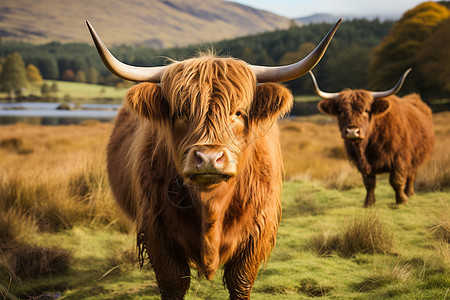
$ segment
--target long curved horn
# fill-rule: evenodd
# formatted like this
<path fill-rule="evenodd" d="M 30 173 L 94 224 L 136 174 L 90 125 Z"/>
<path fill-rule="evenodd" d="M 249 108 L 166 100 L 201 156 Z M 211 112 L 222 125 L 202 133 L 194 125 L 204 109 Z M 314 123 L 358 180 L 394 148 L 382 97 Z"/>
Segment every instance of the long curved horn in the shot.
<path fill-rule="evenodd" d="M 394 87 L 386 91 L 374 92 L 370 92 L 372 96 L 374 99 L 386 97 L 397 93 L 401 88 L 405 80 L 407 75 L 412 71 L 412 68 L 410 68 L 406 70 L 401 77 Z"/>
<path fill-rule="evenodd" d="M 108 69 L 114 74 L 124 79 L 137 82 L 148 82 L 159 83 L 162 75 L 167 66 L 155 67 L 139 67 L 127 65 L 117 60 L 111 53 L 107 48 L 91 24 L 87 20 L 86 23 L 87 25 L 96 47 L 99 54 L 103 62 Z"/>
<path fill-rule="evenodd" d="M 261 83 L 268 82 L 282 82 L 292 80 L 302 76 L 314 67 L 320 60 L 324 54 L 336 31 L 338 27 L 342 20 L 341 17 L 320 43 L 310 54 L 300 61 L 299 62 L 284 66 L 270 67 L 262 66 L 250 65 L 250 67 L 256 75 L 257 82 Z"/>
<path fill-rule="evenodd" d="M 317 95 L 322 98 L 324 99 L 331 100 L 335 99 L 338 97 L 339 93 L 330 93 L 321 91 L 318 85 L 315 77 L 312 71 L 308 71 L 311 76 L 314 86 L 314 90 L 316 94 Z"/>

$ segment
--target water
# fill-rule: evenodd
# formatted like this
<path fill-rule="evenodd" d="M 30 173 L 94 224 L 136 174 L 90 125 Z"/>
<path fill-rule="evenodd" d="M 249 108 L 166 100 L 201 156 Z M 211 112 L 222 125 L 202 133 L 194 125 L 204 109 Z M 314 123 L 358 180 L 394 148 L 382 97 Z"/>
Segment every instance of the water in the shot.
<path fill-rule="evenodd" d="M 0 103 L 0 125 L 19 123 L 18 122 L 41 125 L 51 125 L 78 124 L 87 120 L 95 120 L 103 122 L 109 122 L 116 116 L 120 105 L 106 104 L 83 104 L 75 109 L 75 104 L 68 104 L 71 110 L 63 110 L 57 108 L 62 104 L 58 103 L 34 102 L 22 102 L 20 103 Z"/>

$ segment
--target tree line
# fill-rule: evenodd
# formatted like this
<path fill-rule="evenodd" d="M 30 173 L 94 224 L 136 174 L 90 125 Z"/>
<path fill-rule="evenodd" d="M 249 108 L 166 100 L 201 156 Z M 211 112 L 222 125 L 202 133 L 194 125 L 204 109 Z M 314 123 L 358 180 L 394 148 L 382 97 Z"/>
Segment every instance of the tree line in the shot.
<path fill-rule="evenodd" d="M 170 63 L 171 59 L 180 60 L 194 56 L 203 51 L 216 51 L 218 55 L 232 56 L 243 59 L 249 63 L 269 66 L 289 63 L 302 58 L 316 45 L 331 27 L 331 24 L 313 24 L 306 26 L 292 26 L 286 30 L 282 30 L 228 40 L 206 45 L 195 45 L 181 48 L 163 49 L 155 49 L 143 47 L 133 47 L 124 45 L 117 47 L 111 47 L 112 53 L 120 60 L 132 65 L 143 66 L 153 66 Z M 86 44 L 65 44 L 54 42 L 42 45 L 36 45 L 20 42 L 0 41 L 0 57 L 4 58 L 8 55 L 15 52 L 21 55 L 26 64 L 35 65 L 44 79 L 59 80 L 65 80 L 114 85 L 120 84 L 120 80 L 110 73 L 103 65 L 94 46 Z M 357 60 L 358 67 L 352 67 L 354 72 L 348 72 L 348 67 L 345 67 L 348 79 L 347 83 L 358 85 L 365 85 L 366 74 L 360 75 L 367 67 L 373 47 L 379 44 L 382 38 L 387 35 L 394 22 L 388 21 L 382 22 L 378 20 L 369 21 L 365 20 L 344 21 L 340 27 L 331 45 L 322 61 L 317 67 L 319 80 L 323 78 L 323 86 L 332 89 L 346 81 L 342 78 L 343 64 L 338 61 L 346 58 L 343 52 Z M 305 91 L 302 83 L 293 82 L 288 84 L 293 88 L 295 93 L 311 93 L 311 89 Z M 330 67 L 335 70 L 325 71 Z"/>
<path fill-rule="evenodd" d="M 406 12 L 398 22 L 388 21 L 358 19 L 343 22 L 337 32 L 321 62 L 314 68 L 314 72 L 322 89 L 333 92 L 348 88 L 360 88 L 383 89 L 390 88 L 406 68 L 413 67 L 415 71 L 412 75 L 413 79 L 406 87 L 406 92 L 415 91 L 431 96 L 445 96 L 450 94 L 445 71 L 441 70 L 443 64 L 448 64 L 448 50 L 450 46 L 448 31 L 450 30 L 450 10 L 444 6 L 434 2 L 426 2 Z M 323 23 L 304 26 L 292 25 L 289 29 L 270 32 L 222 41 L 206 45 L 195 45 L 181 48 L 159 49 L 125 46 L 111 47 L 111 52 L 120 60 L 128 64 L 139 66 L 153 66 L 167 64 L 173 60 L 180 60 L 195 56 L 202 51 L 216 51 L 218 55 L 233 56 L 244 60 L 251 64 L 272 66 L 289 64 L 306 56 L 322 39 L 332 25 Z M 63 44 L 56 42 L 40 45 L 0 40 L 0 58 L 5 58 L 15 52 L 21 55 L 26 65 L 34 65 L 45 79 L 69 80 L 110 85 L 125 84 L 106 69 L 100 59 L 94 46 L 87 44 Z M 312 87 L 309 75 L 286 83 L 296 94 L 312 94 Z M 444 41 L 443 47 L 438 46 Z M 436 80 L 439 76 L 444 79 Z"/>

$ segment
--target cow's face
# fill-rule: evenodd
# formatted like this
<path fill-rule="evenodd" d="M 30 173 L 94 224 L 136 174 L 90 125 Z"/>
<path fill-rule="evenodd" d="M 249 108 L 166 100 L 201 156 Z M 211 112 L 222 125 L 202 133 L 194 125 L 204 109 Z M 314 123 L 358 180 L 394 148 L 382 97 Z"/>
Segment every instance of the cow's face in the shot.
<path fill-rule="evenodd" d="M 334 115 L 337 117 L 341 133 L 342 138 L 355 141 L 359 141 L 368 137 L 372 129 L 373 120 L 378 117 L 382 116 L 388 112 L 390 107 L 390 102 L 385 99 L 373 99 L 369 91 L 359 90 L 345 90 L 338 94 L 337 99 L 327 100 L 322 100 L 319 104 L 319 109 L 326 114 Z"/>
<path fill-rule="evenodd" d="M 255 139 L 259 137 L 263 127 L 266 131 L 280 114 L 285 114 L 292 105 L 292 94 L 285 88 L 276 84 L 269 83 L 256 86 L 255 76 L 244 62 L 232 59 L 207 57 L 188 60 L 171 65 L 162 77 L 161 86 L 149 83 L 138 84 L 127 93 L 127 104 L 138 114 L 161 128 L 161 134 L 167 134 L 167 143 L 168 153 L 179 173 L 187 183 L 202 189 L 211 189 L 234 178 L 239 173 L 240 167 L 244 164 Z"/>

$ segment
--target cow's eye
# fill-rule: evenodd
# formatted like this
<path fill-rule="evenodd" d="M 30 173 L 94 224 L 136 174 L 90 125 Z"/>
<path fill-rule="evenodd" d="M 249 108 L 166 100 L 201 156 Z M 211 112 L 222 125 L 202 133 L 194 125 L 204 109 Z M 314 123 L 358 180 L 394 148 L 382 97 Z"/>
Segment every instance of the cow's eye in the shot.
<path fill-rule="evenodd" d="M 187 115 L 186 113 L 182 111 L 178 111 L 177 115 L 177 119 L 180 120 L 187 121 Z"/>
<path fill-rule="evenodd" d="M 240 115 L 241 117 L 241 112 L 239 111 L 237 111 L 235 115 L 239 117 Z"/>

